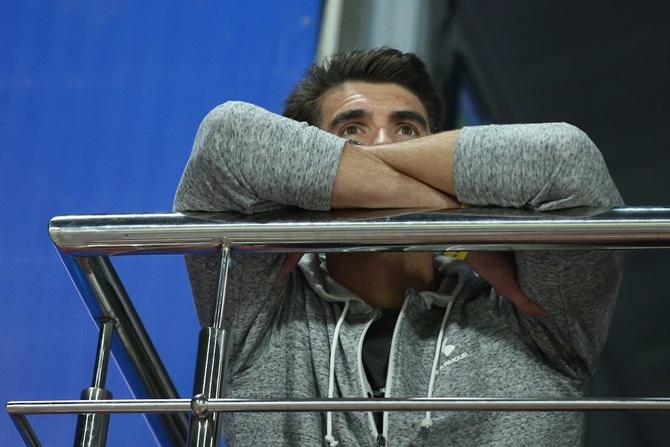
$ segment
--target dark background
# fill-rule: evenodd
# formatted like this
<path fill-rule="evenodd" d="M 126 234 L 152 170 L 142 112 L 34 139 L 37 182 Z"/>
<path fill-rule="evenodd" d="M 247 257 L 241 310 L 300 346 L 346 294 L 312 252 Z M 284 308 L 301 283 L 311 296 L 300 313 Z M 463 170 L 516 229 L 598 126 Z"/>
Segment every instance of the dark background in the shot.
<path fill-rule="evenodd" d="M 433 41 L 431 59 L 440 62 L 433 66 L 451 112 L 446 125 L 450 127 L 466 124 L 564 121 L 576 125 L 588 133 L 602 151 L 612 174 L 628 206 L 668 206 L 670 201 L 670 143 L 670 3 L 661 1 L 531 1 L 456 0 L 445 2 L 435 13 L 433 26 L 438 30 Z M 626 271 L 608 343 L 591 385 L 592 396 L 629 397 L 670 397 L 670 387 L 670 255 L 666 252 L 641 251 L 628 254 Z M 588 446 L 661 446 L 670 444 L 670 415 L 662 413 L 589 413 L 586 441 Z"/>

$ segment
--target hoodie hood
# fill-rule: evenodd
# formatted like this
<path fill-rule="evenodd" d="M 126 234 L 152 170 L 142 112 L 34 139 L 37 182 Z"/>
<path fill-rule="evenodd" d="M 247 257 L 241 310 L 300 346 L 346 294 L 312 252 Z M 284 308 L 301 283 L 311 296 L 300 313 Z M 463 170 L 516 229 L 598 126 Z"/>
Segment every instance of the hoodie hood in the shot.
<path fill-rule="evenodd" d="M 320 298 L 328 302 L 336 302 L 345 303 L 349 301 L 356 301 L 367 305 L 360 297 L 331 278 L 327 269 L 325 254 L 306 253 L 299 262 L 299 267 L 310 286 Z"/>
<path fill-rule="evenodd" d="M 448 304 L 454 301 L 456 297 L 460 295 L 466 283 L 475 277 L 476 275 L 465 262 L 448 256 L 436 255 L 434 258 L 434 264 L 441 277 L 439 284 L 435 291 L 423 291 L 418 293 L 418 296 L 422 298 L 427 307 L 435 306 L 439 307 L 446 308 Z"/>
<path fill-rule="evenodd" d="M 423 291 L 415 293 L 423 300 L 427 308 L 435 306 L 444 308 L 460 294 L 465 284 L 475 276 L 466 263 L 462 261 L 446 256 L 436 255 L 434 259 L 434 266 L 441 276 L 437 289 L 433 291 Z M 310 286 L 319 297 L 328 302 L 350 303 L 352 305 L 363 305 L 368 311 L 370 307 L 355 293 L 338 283 L 329 275 L 324 254 L 306 253 L 299 262 L 299 267 Z"/>

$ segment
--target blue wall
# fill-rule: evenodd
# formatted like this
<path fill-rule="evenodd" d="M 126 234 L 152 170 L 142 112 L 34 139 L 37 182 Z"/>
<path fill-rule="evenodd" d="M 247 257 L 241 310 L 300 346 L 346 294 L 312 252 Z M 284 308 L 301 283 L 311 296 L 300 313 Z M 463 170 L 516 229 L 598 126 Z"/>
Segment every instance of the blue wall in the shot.
<path fill-rule="evenodd" d="M 0 400 L 72 399 L 90 384 L 97 332 L 48 239 L 47 224 L 50 216 L 66 214 L 169 210 L 173 194 L 200 119 L 209 109 L 229 98 L 249 101 L 279 112 L 284 97 L 314 56 L 321 4 L 316 0 L 285 1 L 164 1 L 26 0 L 4 4 L 0 19 L 0 293 Z M 180 257 L 121 257 L 114 262 L 182 396 L 190 396 L 198 328 L 182 261 Z M 141 415 L 112 416 L 109 445 L 138 446 L 154 444 Z M 70 445 L 76 418 L 68 416 L 43 416 L 30 418 L 45 445 Z M 22 444 L 7 414 L 0 415 L 0 446 Z M 107 386 L 117 398 L 131 397 L 116 367 L 111 367 Z"/>

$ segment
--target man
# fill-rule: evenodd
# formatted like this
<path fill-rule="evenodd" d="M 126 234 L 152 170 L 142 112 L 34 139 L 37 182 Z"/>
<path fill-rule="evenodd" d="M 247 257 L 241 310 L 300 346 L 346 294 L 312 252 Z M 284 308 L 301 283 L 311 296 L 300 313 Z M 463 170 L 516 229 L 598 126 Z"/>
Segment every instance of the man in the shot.
<path fill-rule="evenodd" d="M 430 253 L 334 253 L 323 256 L 305 254 L 298 269 L 292 269 L 296 259 L 281 255 L 238 255 L 230 274 L 228 324 L 233 328 L 229 395 L 237 398 L 388 397 L 580 397 L 605 339 L 621 274 L 621 255 L 611 252 L 518 252 L 511 258 L 498 254 L 471 254 L 464 262 Z M 454 208 L 462 204 L 552 210 L 578 206 L 614 206 L 623 204 L 596 147 L 580 130 L 565 124 L 545 124 L 475 127 L 435 134 L 440 122 L 440 104 L 423 65 L 415 56 L 387 48 L 342 54 L 323 67 L 313 66 L 288 100 L 283 118 L 246 103 L 226 103 L 212 110 L 202 122 L 175 199 L 175 210 L 261 212 L 292 206 L 316 210 L 336 208 Z M 226 414 L 223 422 L 227 445 L 323 445 L 365 446 L 374 445 L 577 445 L 584 422 L 577 413 L 497 413 L 493 412 L 385 413 L 350 412 L 346 413 L 268 413 Z M 217 256 L 192 256 L 188 265 L 201 324 L 207 325 L 211 319 L 219 263 Z M 482 276 L 474 275 L 467 262 Z"/>

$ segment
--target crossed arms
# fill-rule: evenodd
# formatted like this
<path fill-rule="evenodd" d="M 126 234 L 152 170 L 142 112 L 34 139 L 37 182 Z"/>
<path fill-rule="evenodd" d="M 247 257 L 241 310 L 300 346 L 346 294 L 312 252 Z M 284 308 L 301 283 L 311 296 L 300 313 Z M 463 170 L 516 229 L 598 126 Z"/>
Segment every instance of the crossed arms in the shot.
<path fill-rule="evenodd" d="M 385 208 L 392 207 L 455 207 L 461 202 L 484 206 L 523 207 L 544 211 L 580 206 L 612 207 L 623 204 L 597 148 L 583 132 L 568 124 L 545 124 L 473 127 L 392 144 L 370 147 L 350 145 L 345 140 L 312 127 L 283 118 L 248 104 L 227 103 L 216 108 L 203 120 L 175 199 L 175 209 L 182 211 L 220 211 L 233 210 L 246 213 L 265 211 L 289 205 L 318 210 L 355 207 Z M 541 350 L 553 357 L 580 359 L 556 366 L 574 376 L 588 375 L 604 341 L 621 273 L 621 258 L 616 252 L 520 252 L 515 254 L 519 286 L 548 312 L 548 318 L 533 319 L 520 316 L 521 328 Z"/>

